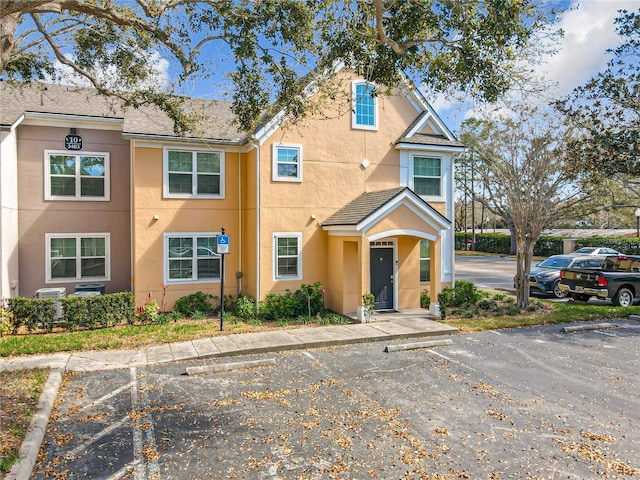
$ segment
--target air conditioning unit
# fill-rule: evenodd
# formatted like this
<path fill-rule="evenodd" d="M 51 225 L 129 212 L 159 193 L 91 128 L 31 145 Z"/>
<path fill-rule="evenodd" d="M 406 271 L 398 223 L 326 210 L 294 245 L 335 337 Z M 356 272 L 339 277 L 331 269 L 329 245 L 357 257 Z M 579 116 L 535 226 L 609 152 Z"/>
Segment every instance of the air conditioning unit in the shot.
<path fill-rule="evenodd" d="M 66 287 L 56 287 L 54 288 L 44 288 L 38 289 L 35 293 L 35 298 L 42 299 L 47 298 L 51 298 L 57 300 L 66 296 Z M 60 301 L 56 301 L 55 308 L 55 314 L 54 319 L 57 320 L 62 317 L 62 306 Z"/>

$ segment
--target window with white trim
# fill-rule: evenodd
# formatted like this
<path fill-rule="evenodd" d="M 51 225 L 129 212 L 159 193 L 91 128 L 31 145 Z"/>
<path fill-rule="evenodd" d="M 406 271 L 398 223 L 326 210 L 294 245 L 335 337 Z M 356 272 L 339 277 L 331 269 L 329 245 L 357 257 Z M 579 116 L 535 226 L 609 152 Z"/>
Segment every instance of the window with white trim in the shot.
<path fill-rule="evenodd" d="M 165 198 L 224 198 L 224 155 L 223 151 L 183 150 L 164 148 L 163 175 L 163 192 Z"/>
<path fill-rule="evenodd" d="M 365 81 L 357 81 L 352 84 L 353 105 L 352 112 L 352 128 L 362 129 L 377 130 L 378 126 L 377 117 L 377 98 L 375 95 L 375 86 Z"/>
<path fill-rule="evenodd" d="M 164 278 L 166 284 L 185 283 L 219 282 L 221 275 L 221 258 L 217 251 L 217 233 L 164 233 L 164 249 L 165 267 Z"/>
<path fill-rule="evenodd" d="M 78 153 L 45 151 L 45 200 L 56 200 L 105 201 L 110 200 L 110 160 L 109 153 L 96 153 L 86 152 Z"/>
<path fill-rule="evenodd" d="M 430 240 L 420 240 L 420 283 L 426 283 L 430 282 Z"/>
<path fill-rule="evenodd" d="M 301 251 L 302 233 L 274 233 L 274 278 L 277 280 L 290 280 L 302 278 L 301 271 Z"/>
<path fill-rule="evenodd" d="M 441 189 L 442 171 L 442 162 L 440 158 L 421 156 L 414 155 L 413 158 L 413 189 L 415 193 L 421 196 L 441 196 L 442 188 Z"/>
<path fill-rule="evenodd" d="M 273 144 L 272 152 L 273 160 L 272 166 L 273 172 L 272 179 L 275 181 L 301 182 L 302 178 L 302 145 Z"/>
<path fill-rule="evenodd" d="M 75 234 L 66 233 L 62 234 L 45 234 L 46 248 L 46 282 L 50 282 L 102 280 L 110 280 L 110 233 L 97 233 Z"/>

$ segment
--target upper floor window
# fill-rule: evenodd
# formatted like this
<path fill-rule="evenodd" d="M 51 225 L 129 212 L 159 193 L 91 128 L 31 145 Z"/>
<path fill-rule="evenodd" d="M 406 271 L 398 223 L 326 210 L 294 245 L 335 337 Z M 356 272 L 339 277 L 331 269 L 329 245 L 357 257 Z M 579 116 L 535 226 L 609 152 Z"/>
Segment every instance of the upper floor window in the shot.
<path fill-rule="evenodd" d="M 300 233 L 274 233 L 274 279 L 279 280 L 290 280 L 302 278 L 301 273 L 301 242 L 302 238 Z"/>
<path fill-rule="evenodd" d="M 302 146 L 298 145 L 294 145 L 274 144 L 272 153 L 273 159 L 272 170 L 273 168 L 273 175 L 272 177 L 274 181 L 281 181 L 300 182 L 302 179 Z"/>
<path fill-rule="evenodd" d="M 425 283 L 430 281 L 430 240 L 420 240 L 420 282 Z"/>
<path fill-rule="evenodd" d="M 376 130 L 378 126 L 377 117 L 377 99 L 375 95 L 375 89 L 374 85 L 363 81 L 353 82 L 353 103 L 352 128 Z"/>
<path fill-rule="evenodd" d="M 106 233 L 92 234 L 46 234 L 46 256 L 47 260 L 46 271 L 46 282 L 90 280 L 110 280 L 110 235 Z"/>
<path fill-rule="evenodd" d="M 45 200 L 73 200 L 96 201 L 108 201 L 110 196 L 109 171 L 109 153 L 91 153 L 87 152 L 79 153 L 45 151 Z"/>
<path fill-rule="evenodd" d="M 221 277 L 221 269 L 220 256 L 217 252 L 217 233 L 168 233 L 164 235 L 165 269 L 165 283 L 195 283 L 219 281 Z"/>
<path fill-rule="evenodd" d="M 441 159 L 437 158 L 420 156 L 413 156 L 413 180 L 415 193 L 421 196 L 441 196 L 442 192 L 441 183 L 442 176 L 441 165 Z"/>
<path fill-rule="evenodd" d="M 192 151 L 169 149 L 164 150 L 164 196 L 176 198 L 200 197 L 205 198 L 224 198 L 224 156 L 222 151 Z"/>

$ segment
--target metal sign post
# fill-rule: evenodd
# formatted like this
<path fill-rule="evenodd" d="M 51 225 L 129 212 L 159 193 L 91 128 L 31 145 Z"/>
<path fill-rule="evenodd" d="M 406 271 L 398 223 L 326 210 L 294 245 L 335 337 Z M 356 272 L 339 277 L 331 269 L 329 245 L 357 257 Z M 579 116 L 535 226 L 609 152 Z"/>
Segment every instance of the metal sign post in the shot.
<path fill-rule="evenodd" d="M 220 299 L 221 303 L 220 308 L 220 331 L 224 330 L 223 329 L 224 307 L 224 266 L 225 254 L 229 254 L 229 236 L 224 234 L 225 232 L 225 228 L 221 228 L 221 235 L 217 235 L 217 252 L 221 257 L 221 273 L 220 271 L 221 279 L 221 288 Z"/>

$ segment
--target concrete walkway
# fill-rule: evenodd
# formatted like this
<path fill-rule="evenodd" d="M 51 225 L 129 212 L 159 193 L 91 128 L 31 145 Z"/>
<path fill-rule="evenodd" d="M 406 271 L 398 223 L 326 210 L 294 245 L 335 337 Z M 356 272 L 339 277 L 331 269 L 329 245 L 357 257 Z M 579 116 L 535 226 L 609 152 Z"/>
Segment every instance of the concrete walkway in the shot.
<path fill-rule="evenodd" d="M 434 321 L 425 310 L 418 309 L 391 313 L 376 314 L 372 323 L 327 326 L 230 335 L 213 337 L 149 347 L 141 350 L 121 350 L 85 351 L 0 359 L 0 371 L 40 367 L 79 372 L 124 368 L 164 363 L 199 358 L 232 356 L 359 343 L 455 334 L 458 329 Z"/>

